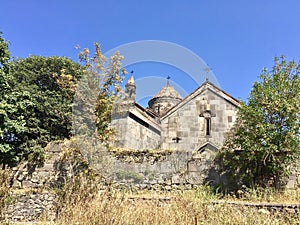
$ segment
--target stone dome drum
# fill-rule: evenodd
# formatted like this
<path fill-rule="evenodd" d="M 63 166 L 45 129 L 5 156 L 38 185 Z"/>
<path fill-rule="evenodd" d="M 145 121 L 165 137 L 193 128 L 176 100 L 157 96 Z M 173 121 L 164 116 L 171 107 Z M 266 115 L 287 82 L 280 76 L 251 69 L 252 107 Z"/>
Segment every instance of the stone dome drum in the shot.
<path fill-rule="evenodd" d="M 156 113 L 160 116 L 164 115 L 167 111 L 176 105 L 180 102 L 181 102 L 183 98 L 180 95 L 174 88 L 175 87 L 171 86 L 169 82 L 167 82 L 166 86 L 163 87 L 153 98 L 149 100 L 148 104 L 150 109 Z"/>

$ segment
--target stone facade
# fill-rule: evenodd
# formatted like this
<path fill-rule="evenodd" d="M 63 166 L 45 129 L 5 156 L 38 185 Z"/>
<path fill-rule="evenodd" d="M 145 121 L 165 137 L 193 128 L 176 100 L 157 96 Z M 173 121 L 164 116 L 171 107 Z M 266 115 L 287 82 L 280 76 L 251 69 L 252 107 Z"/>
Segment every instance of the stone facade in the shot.
<path fill-rule="evenodd" d="M 135 103 L 134 103 L 133 107 L 128 108 L 127 111 L 117 114 L 119 115 L 114 115 L 112 122 L 112 126 L 117 128 L 116 131 L 116 143 L 115 143 L 117 147 L 124 147 L 132 149 L 156 149 L 159 147 L 161 138 L 161 131 L 160 124 L 155 120 L 153 115 L 144 110 L 142 107 Z"/>
<path fill-rule="evenodd" d="M 207 80 L 198 88 L 184 99 L 176 91 L 168 82 L 148 103 L 149 107 L 144 108 L 135 102 L 135 86 L 133 76 L 131 76 L 125 87 L 125 95 L 119 102 L 115 108 L 112 120 L 112 125 L 117 132 L 115 144 L 115 147 L 123 149 L 131 150 L 135 155 L 128 156 L 124 163 L 120 165 L 120 160 L 113 160 L 111 170 L 114 171 L 117 179 L 124 177 L 129 177 L 134 175 L 141 177 L 143 185 L 157 184 L 166 181 L 175 185 L 178 183 L 191 184 L 202 184 L 206 179 L 216 179 L 212 177 L 208 178 L 208 172 L 211 167 L 216 154 L 223 144 L 225 134 L 233 125 L 236 119 L 236 112 L 239 105 L 238 101 Z M 157 150 L 161 152 L 168 151 L 173 153 L 154 163 L 146 159 L 144 152 L 151 150 Z M 152 181 L 149 177 L 147 171 L 151 171 Z"/>
<path fill-rule="evenodd" d="M 236 112 L 239 102 L 207 81 L 194 92 L 165 114 L 161 119 L 162 135 L 164 142 L 162 147 L 165 149 L 176 149 L 188 151 L 198 151 L 201 146 L 206 143 L 209 143 L 217 148 L 221 147 L 223 143 L 225 134 L 232 126 L 236 118 Z"/>
<path fill-rule="evenodd" d="M 132 75 L 126 85 L 125 93 L 130 93 L 130 96 L 126 95 L 119 105 L 113 117 L 112 124 L 117 129 L 116 146 L 118 147 L 138 150 L 151 149 L 162 149 L 185 151 L 191 152 L 199 150 L 201 146 L 208 143 L 218 149 L 222 146 L 225 134 L 233 125 L 236 118 L 236 112 L 239 102 L 235 99 L 208 81 L 208 80 L 192 93 L 183 99 L 171 85 L 167 82 L 166 86 L 156 95 L 149 101 L 149 107 L 144 108 L 136 103 L 134 98 L 135 96 L 135 89 Z"/>

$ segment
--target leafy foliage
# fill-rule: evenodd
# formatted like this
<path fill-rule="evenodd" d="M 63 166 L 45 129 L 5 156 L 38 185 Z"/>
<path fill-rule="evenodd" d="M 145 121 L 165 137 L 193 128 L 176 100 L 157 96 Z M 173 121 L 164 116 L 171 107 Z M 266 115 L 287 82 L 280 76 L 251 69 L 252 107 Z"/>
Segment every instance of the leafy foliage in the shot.
<path fill-rule="evenodd" d="M 222 165 L 222 170 L 230 174 L 232 184 L 237 184 L 236 188 L 244 184 L 251 187 L 255 186 L 259 186 L 263 187 L 268 186 L 279 188 L 298 158 L 300 153 L 300 118 L 300 80 L 299 76 L 300 70 L 300 64 L 297 64 L 293 61 L 287 62 L 284 57 L 275 59 L 275 64 L 271 71 L 264 69 L 260 76 L 261 82 L 255 82 L 251 91 L 248 103 L 242 102 L 238 111 L 236 124 L 228 136 L 223 149 L 220 153 L 218 158 Z"/>
<path fill-rule="evenodd" d="M 10 54 L 8 46 L 8 42 L 2 37 L 2 32 L 0 32 L 0 68 L 3 68 L 8 62 L 10 58 Z"/>
<path fill-rule="evenodd" d="M 10 53 L 8 47 L 8 42 L 2 37 L 2 33 L 0 33 L 0 139 L 0 163 L 6 164 L 10 157 L 12 161 L 16 160 L 16 156 L 12 152 L 13 147 L 4 141 L 5 138 L 10 139 L 6 134 L 8 130 L 14 130 L 15 132 L 19 132 L 23 130 L 24 123 L 23 118 L 18 118 L 18 120 L 14 119 L 9 116 L 12 112 L 15 106 L 5 100 L 5 96 L 9 91 L 10 87 L 7 81 L 12 77 L 8 73 L 8 65 L 10 58 Z M 11 108 L 11 111 L 7 110 Z"/>
<path fill-rule="evenodd" d="M 79 84 L 76 93 L 73 110 L 74 120 L 74 129 L 76 135 L 81 136 L 90 137 L 96 134 L 98 140 L 102 143 L 108 146 L 109 142 L 113 139 L 113 130 L 110 126 L 112 109 L 118 94 L 121 90 L 120 84 L 123 80 L 123 75 L 127 72 L 123 69 L 121 69 L 121 62 L 123 58 L 118 51 L 107 60 L 105 56 L 102 54 L 99 43 L 94 43 L 95 49 L 94 55 L 90 56 L 89 49 L 85 48 L 79 54 L 79 58 L 84 65 L 85 73 Z"/>
<path fill-rule="evenodd" d="M 0 164 L 12 166 L 24 159 L 36 163 L 43 161 L 44 153 L 43 149 L 49 141 L 67 138 L 71 136 L 71 128 L 72 110 L 71 106 L 76 86 L 77 81 L 83 73 L 80 65 L 64 57 L 49 57 L 31 56 L 24 59 L 15 60 L 6 65 L 8 69 L 6 73 L 2 73 L 2 82 L 6 84 L 6 89 L 1 89 L 0 116 Z"/>
<path fill-rule="evenodd" d="M 23 160 L 28 160 L 37 164 L 43 162 L 44 153 L 43 149 L 49 141 L 71 137 L 72 123 L 74 121 L 75 134 L 80 133 L 87 137 L 97 134 L 97 140 L 89 145 L 94 146 L 99 139 L 103 143 L 107 143 L 112 140 L 113 134 L 110 124 L 112 106 L 120 89 L 120 84 L 123 78 L 120 72 L 122 56 L 117 52 L 108 62 L 101 52 L 99 44 L 95 43 L 95 53 L 91 58 L 88 49 L 84 49 L 79 55 L 84 67 L 64 57 L 49 57 L 31 56 L 25 59 L 19 59 L 11 62 L 7 42 L 0 36 L 0 83 L 1 89 L 0 94 L 1 98 L 0 103 L 0 164 L 13 166 Z M 74 95 L 76 100 L 73 108 L 74 112 L 72 116 L 72 106 Z"/>

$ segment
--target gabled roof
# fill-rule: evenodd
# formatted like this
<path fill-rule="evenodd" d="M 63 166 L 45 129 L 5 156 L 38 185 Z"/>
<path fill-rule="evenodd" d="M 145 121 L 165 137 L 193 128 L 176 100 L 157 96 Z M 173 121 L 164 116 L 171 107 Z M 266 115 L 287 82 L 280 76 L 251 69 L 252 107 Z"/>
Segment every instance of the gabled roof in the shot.
<path fill-rule="evenodd" d="M 135 116 L 139 118 L 145 122 L 151 125 L 158 130 L 162 130 L 161 129 L 160 121 L 158 119 L 159 117 L 154 113 L 146 108 L 146 109 L 137 103 L 134 103 L 134 107 L 130 108 L 128 112 L 135 115 Z"/>
<path fill-rule="evenodd" d="M 233 105 L 237 107 L 239 106 L 239 101 L 227 93 L 216 86 L 212 83 L 207 80 L 204 83 L 193 92 L 190 94 L 179 103 L 170 109 L 165 113 L 161 119 L 162 120 L 169 116 L 175 112 L 180 108 L 182 107 L 196 97 L 201 94 L 206 90 L 210 90 L 211 91 L 220 97 L 224 99 Z"/>

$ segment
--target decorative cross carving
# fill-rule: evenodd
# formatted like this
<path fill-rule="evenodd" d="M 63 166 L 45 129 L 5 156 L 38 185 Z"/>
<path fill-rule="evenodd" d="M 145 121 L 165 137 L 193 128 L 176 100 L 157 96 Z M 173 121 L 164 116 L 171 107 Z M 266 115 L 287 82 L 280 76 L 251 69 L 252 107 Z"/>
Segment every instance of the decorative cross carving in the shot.
<path fill-rule="evenodd" d="M 216 114 L 210 110 L 205 110 L 205 111 L 200 113 L 199 115 L 200 117 L 209 118 L 216 117 Z"/>
<path fill-rule="evenodd" d="M 212 113 L 210 105 L 207 101 L 206 106 L 206 110 L 202 111 L 199 116 L 202 117 L 206 118 L 205 119 L 206 132 L 205 132 L 207 137 L 209 137 L 211 134 L 211 119 L 212 117 L 216 117 L 216 115 L 213 111 Z"/>
<path fill-rule="evenodd" d="M 177 143 L 179 143 L 180 140 L 183 140 L 179 137 L 174 137 L 176 138 L 172 138 L 173 141 Z"/>

